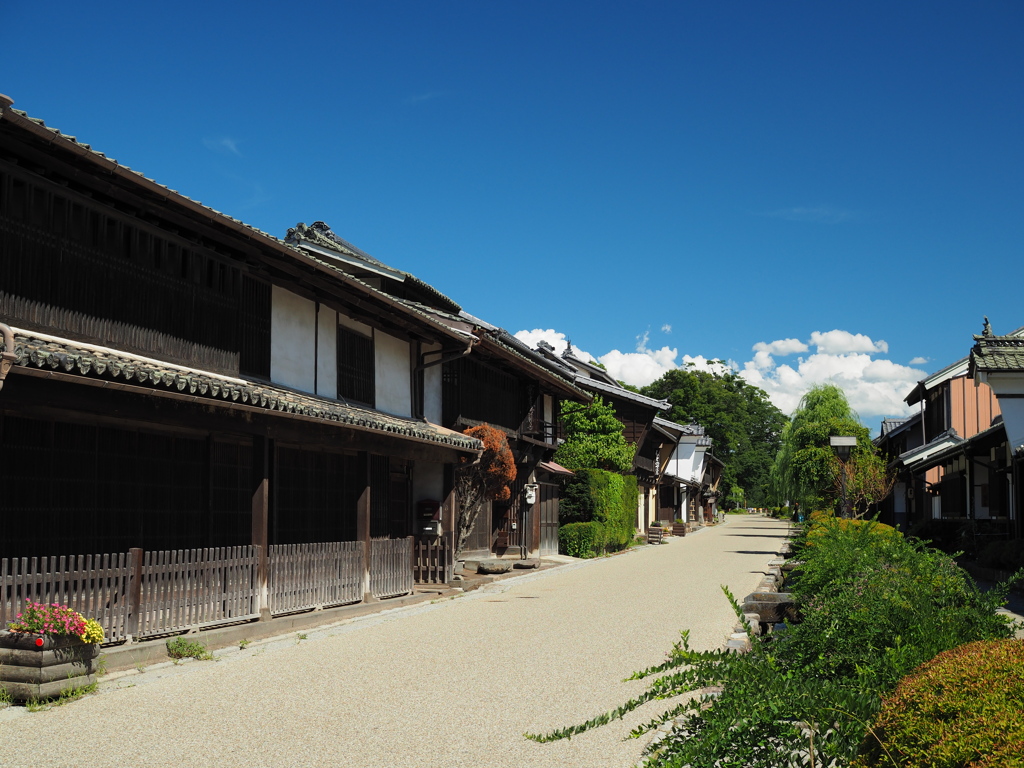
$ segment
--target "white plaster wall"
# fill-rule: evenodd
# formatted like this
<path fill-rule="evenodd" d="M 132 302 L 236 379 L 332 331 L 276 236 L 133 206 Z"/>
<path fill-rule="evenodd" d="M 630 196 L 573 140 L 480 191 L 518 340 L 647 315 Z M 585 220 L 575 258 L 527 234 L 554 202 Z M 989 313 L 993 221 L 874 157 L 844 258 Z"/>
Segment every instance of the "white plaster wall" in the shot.
<path fill-rule="evenodd" d="M 277 286 L 272 286 L 271 336 L 271 380 L 275 383 L 314 394 L 315 359 L 315 326 L 316 320 L 315 303 Z"/>
<path fill-rule="evenodd" d="M 705 455 L 707 450 L 706 447 L 696 448 L 693 458 L 692 473 L 692 478 L 698 481 L 702 480 L 704 472 Z"/>
<path fill-rule="evenodd" d="M 434 424 L 441 424 L 442 418 L 442 371 L 443 365 L 439 364 L 425 369 L 423 378 L 424 396 L 424 416 L 425 420 Z M 438 352 L 441 348 L 441 344 L 423 345 L 420 353 L 433 352 Z M 434 354 L 426 359 L 431 362 L 437 359 L 438 355 Z"/>
<path fill-rule="evenodd" d="M 338 314 L 338 324 L 369 337 L 373 337 L 373 329 L 369 326 L 344 315 Z"/>
<path fill-rule="evenodd" d="M 329 308 L 321 306 L 318 317 L 318 327 L 317 394 L 324 397 L 337 398 L 337 313 Z"/>
<path fill-rule="evenodd" d="M 417 461 L 414 468 L 413 487 L 413 503 L 423 500 L 443 501 L 444 481 L 444 465 L 430 462 Z"/>
<path fill-rule="evenodd" d="M 1015 450 L 1024 444 L 1024 399 L 1018 398 L 1001 398 L 998 403 L 1003 416 L 1008 439 L 1011 449 Z"/>
<path fill-rule="evenodd" d="M 690 479 L 693 472 L 695 450 L 697 444 L 681 442 L 677 445 L 672 458 L 669 462 L 666 471 L 678 477 L 686 479 Z"/>
<path fill-rule="evenodd" d="M 381 411 L 395 415 L 408 417 L 412 415 L 410 343 L 377 331 L 374 335 L 376 391 L 376 408 Z"/>
<path fill-rule="evenodd" d="M 1000 372 L 984 374 L 979 373 L 976 381 L 987 383 L 995 394 L 1002 414 L 1011 450 L 1015 450 L 1024 444 L 1024 397 L 1024 373 L 1015 371 L 1004 373 Z"/>

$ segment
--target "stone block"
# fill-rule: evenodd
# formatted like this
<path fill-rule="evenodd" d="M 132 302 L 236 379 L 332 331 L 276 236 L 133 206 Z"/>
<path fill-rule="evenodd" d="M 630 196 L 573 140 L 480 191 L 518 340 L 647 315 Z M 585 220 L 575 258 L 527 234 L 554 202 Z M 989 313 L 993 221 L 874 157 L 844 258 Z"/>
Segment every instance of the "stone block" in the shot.
<path fill-rule="evenodd" d="M 540 561 L 536 559 L 525 559 L 521 560 L 513 561 L 513 568 L 518 569 L 535 569 L 539 567 Z"/>
<path fill-rule="evenodd" d="M 508 573 L 511 569 L 514 561 L 510 560 L 494 559 L 486 559 L 477 562 L 477 574 L 501 574 Z"/>

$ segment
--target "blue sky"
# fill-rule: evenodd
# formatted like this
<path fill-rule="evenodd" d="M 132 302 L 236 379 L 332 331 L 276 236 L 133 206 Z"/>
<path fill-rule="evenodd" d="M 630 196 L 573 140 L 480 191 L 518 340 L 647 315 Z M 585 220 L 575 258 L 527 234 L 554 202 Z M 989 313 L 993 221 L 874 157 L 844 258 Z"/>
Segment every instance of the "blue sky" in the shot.
<path fill-rule="evenodd" d="M 371 254 L 430 282 L 477 315 L 529 338 L 567 339 L 635 384 L 689 359 L 729 359 L 789 412 L 808 384 L 828 379 L 844 385 L 868 426 L 898 414 L 912 382 L 967 354 L 986 313 L 998 334 L 1024 325 L 1021 285 L 1024 274 L 1024 4 L 1017 2 L 948 3 L 682 2 L 445 2 L 47 3 L 7 0 L 0 5 L 0 89 L 21 109 L 166 185 L 279 237 L 294 223 L 321 220 Z"/>

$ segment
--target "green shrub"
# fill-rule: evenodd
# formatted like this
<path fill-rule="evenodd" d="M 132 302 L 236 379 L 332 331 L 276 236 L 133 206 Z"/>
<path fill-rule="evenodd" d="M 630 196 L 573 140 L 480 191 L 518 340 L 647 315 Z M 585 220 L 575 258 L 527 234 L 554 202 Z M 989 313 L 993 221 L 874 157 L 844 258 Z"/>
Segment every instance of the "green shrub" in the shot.
<path fill-rule="evenodd" d="M 614 710 L 582 724 L 531 737 L 539 741 L 566 738 L 621 717 L 649 701 L 660 701 L 714 686 L 722 689 L 719 695 L 689 697 L 634 732 L 636 736 L 674 720 L 682 724 L 655 747 L 649 766 L 715 765 L 766 768 L 807 764 L 813 754 L 813 765 L 848 765 L 856 756 L 885 695 L 908 673 L 939 653 L 972 641 L 1011 638 L 1010 622 L 994 612 L 1005 600 L 1008 583 L 983 594 L 949 556 L 871 522 L 854 524 L 822 519 L 810 545 L 806 536 L 793 544 L 804 564 L 792 588 L 803 619 L 780 632 L 750 637 L 752 650 L 745 654 L 691 651 L 684 642 L 674 648 L 666 662 L 634 676 L 654 678 L 643 693 Z M 729 594 L 738 617 L 743 613 Z"/>
<path fill-rule="evenodd" d="M 788 629 L 786 636 L 788 663 L 808 674 L 855 679 L 877 691 L 889 690 L 912 669 L 941 652 L 971 641 L 1012 636 L 1006 618 L 994 612 L 1005 600 L 1006 590 L 982 593 L 971 578 L 947 555 L 906 539 L 890 528 L 865 521 L 824 520 L 816 522 L 799 551 L 805 562 L 790 589 L 800 605 L 804 620 Z"/>
<path fill-rule="evenodd" d="M 901 681 L 892 694 L 885 698 L 872 734 L 865 741 L 861 765 L 874 767 L 940 768 L 1022 768 L 1024 761 L 1024 640 L 1005 639 L 970 643 L 938 655 Z"/>
<path fill-rule="evenodd" d="M 601 523 L 595 521 L 570 523 L 559 528 L 559 549 L 560 553 L 574 557 L 583 558 L 591 558 L 603 551 L 605 543 L 604 528 Z"/>
<path fill-rule="evenodd" d="M 603 535 L 599 537 L 601 550 L 616 551 L 628 546 L 634 535 L 638 490 L 635 476 L 624 476 L 616 473 L 594 469 L 577 470 L 575 477 L 567 483 L 560 502 L 560 522 L 564 525 L 568 524 L 597 522 L 601 524 Z"/>

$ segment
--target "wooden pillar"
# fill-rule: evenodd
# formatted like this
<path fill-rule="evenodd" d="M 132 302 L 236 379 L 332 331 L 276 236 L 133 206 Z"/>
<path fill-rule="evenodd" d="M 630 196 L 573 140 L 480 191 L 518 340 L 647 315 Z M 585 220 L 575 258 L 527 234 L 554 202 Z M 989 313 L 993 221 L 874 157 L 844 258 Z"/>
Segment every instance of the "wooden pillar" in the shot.
<path fill-rule="evenodd" d="M 451 488 L 448 492 L 442 504 L 441 515 L 441 520 L 445 557 L 445 583 L 450 582 L 454 571 L 455 561 L 455 548 L 457 544 L 456 535 L 456 527 L 459 513 L 458 500 L 455 490 Z"/>
<path fill-rule="evenodd" d="M 258 548 L 257 582 L 258 606 L 261 620 L 269 620 L 271 616 L 269 604 L 268 578 L 269 514 L 270 484 L 269 480 L 271 441 L 263 436 L 257 436 L 253 438 L 252 461 L 252 480 L 253 490 L 251 511 L 252 515 L 252 534 L 251 543 Z"/>
<path fill-rule="evenodd" d="M 127 590 L 128 611 L 127 624 L 125 631 L 129 644 L 137 638 L 140 631 L 141 594 L 142 578 L 143 552 L 142 548 L 129 548 L 129 578 Z"/>
<path fill-rule="evenodd" d="M 376 602 L 370 592 L 371 540 L 371 489 L 370 456 L 369 452 L 361 451 L 358 455 L 359 464 L 364 482 L 364 486 L 357 502 L 357 540 L 363 542 L 364 556 L 363 591 L 365 602 Z"/>

